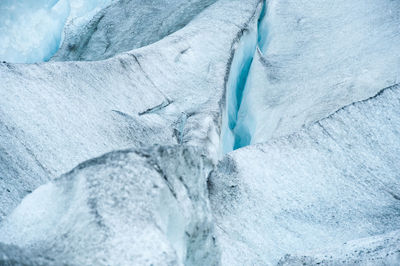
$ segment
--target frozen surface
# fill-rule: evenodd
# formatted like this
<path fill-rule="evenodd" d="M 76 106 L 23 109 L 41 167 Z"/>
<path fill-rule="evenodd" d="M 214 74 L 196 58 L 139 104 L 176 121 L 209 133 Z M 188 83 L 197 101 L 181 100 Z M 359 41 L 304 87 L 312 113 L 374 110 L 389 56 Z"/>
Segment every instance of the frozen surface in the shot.
<path fill-rule="evenodd" d="M 42 64 L 24 65 L 5 63 L 0 63 L 0 129 L 2 134 L 0 140 L 0 149 L 7 150 L 6 159 L 0 161 L 0 169 L 6 169 L 0 182 L 0 219 L 16 205 L 21 197 L 48 178 L 55 177 L 64 173 L 83 161 L 113 150 L 156 143 L 169 144 L 189 144 L 207 147 L 212 157 L 216 154 L 219 144 L 219 127 L 220 107 L 219 103 L 224 91 L 224 78 L 231 53 L 231 43 L 254 13 L 258 1 L 237 1 L 222 0 L 209 7 L 184 28 L 156 43 L 107 60 L 94 62 L 53 62 Z M 231 15 L 225 19 L 220 19 L 227 11 Z"/>
<path fill-rule="evenodd" d="M 63 35 L 63 30 L 66 23 L 70 24 L 71 29 L 79 27 L 90 20 L 93 15 L 103 7 L 110 3 L 113 0 L 37 0 L 33 1 L 27 0 L 1 0 L 0 5 L 0 60 L 15 63 L 29 63 L 47 61 L 59 49 Z"/>
<path fill-rule="evenodd" d="M 65 40 L 53 60 L 59 61 L 72 60 L 98 60 L 111 57 L 118 53 L 127 51 L 147 45 L 155 42 L 183 27 L 208 6 L 217 1 L 215 0 L 194 0 L 190 1 L 174 0 L 153 0 L 149 1 L 135 0 L 120 0 L 100 11 L 85 27 L 75 30 L 76 27 L 66 29 Z"/>
<path fill-rule="evenodd" d="M 0 242 L 0 265 L 5 266 L 25 265 L 30 266 L 42 266 L 49 265 L 52 261 L 40 255 L 39 256 L 30 252 L 31 251 L 22 249 L 17 246 L 13 245 L 7 245 Z"/>
<path fill-rule="evenodd" d="M 252 139 L 242 144 L 263 142 L 273 137 L 278 137 L 295 132 L 303 125 L 307 125 L 327 116 L 347 104 L 370 97 L 383 88 L 398 83 L 400 79 L 400 2 L 388 0 L 378 1 L 371 0 L 337 1 L 303 0 L 270 0 L 267 5 L 265 19 L 260 23 L 259 40 L 259 47 L 256 51 L 244 91 L 242 103 L 239 110 L 236 128 L 236 132 L 244 132 Z"/>
<path fill-rule="evenodd" d="M 311 125 L 292 135 L 238 150 L 226 156 L 210 179 L 210 197 L 213 211 L 216 219 L 217 237 L 221 244 L 223 265 L 274 264 L 287 253 L 302 254 L 309 250 L 332 246 L 339 246 L 348 241 L 390 232 L 400 229 L 400 137 L 400 89 L 398 85 L 385 90 L 373 98 L 347 106 L 325 119 Z"/>
<path fill-rule="evenodd" d="M 219 259 L 214 237 L 207 194 L 206 180 L 213 164 L 198 149 L 182 146 L 156 147 L 137 150 L 116 151 L 83 163 L 70 172 L 39 188 L 25 198 L 16 210 L 0 225 L 0 241 L 8 245 L 15 245 L 31 254 L 32 259 L 44 257 L 59 265 L 216 265 Z M 13 253 L 6 246 L 0 245 L 0 254 Z M 17 264 L 25 263 L 23 256 Z M 20 257 L 10 254 L 15 261 Z"/>
<path fill-rule="evenodd" d="M 400 264 L 400 231 L 396 231 L 385 234 L 356 240 L 345 243 L 341 246 L 330 249 L 323 249 L 310 251 L 304 254 L 296 255 L 287 255 L 279 261 L 278 266 L 289 265 L 363 265 L 386 265 L 388 266 Z"/>
<path fill-rule="evenodd" d="M 59 265 L 223 265 L 372 264 L 393 265 L 399 262 L 400 196 L 400 45 L 400 5 L 398 1 L 382 0 L 327 1 L 309 0 L 200 0 L 38 1 L 5 1 L 0 6 L 0 54 L 0 264 Z M 3 55 L 11 56 L 5 61 L 32 62 L 47 60 L 59 47 L 63 43 L 53 62 L 34 64 L 16 64 L 4 62 Z"/>

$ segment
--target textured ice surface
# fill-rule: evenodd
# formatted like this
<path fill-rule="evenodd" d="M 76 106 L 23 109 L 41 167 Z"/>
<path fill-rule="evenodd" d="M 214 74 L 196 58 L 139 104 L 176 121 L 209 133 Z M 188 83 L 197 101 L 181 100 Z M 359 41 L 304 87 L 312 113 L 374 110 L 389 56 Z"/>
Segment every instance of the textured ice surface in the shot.
<path fill-rule="evenodd" d="M 1 149 L 11 151 L 6 154 L 6 160 L 0 161 L 0 169 L 7 169 L 1 174 L 6 177 L 0 180 L 0 219 L 30 190 L 43 180 L 61 175 L 83 161 L 113 150 L 156 143 L 171 144 L 176 143 L 198 145 L 208 147 L 211 155 L 217 153 L 219 142 L 218 134 L 220 111 L 219 102 L 223 95 L 225 74 L 231 53 L 231 43 L 254 13 L 258 1 L 237 1 L 222 0 L 209 7 L 184 28 L 156 43 L 104 61 L 90 62 L 54 62 L 42 64 L 24 65 L 0 63 L 0 129 L 2 133 L 0 145 Z M 219 19 L 227 12 L 231 15 L 223 20 Z"/>
<path fill-rule="evenodd" d="M 198 0 L 188 1 L 166 0 L 122 0 L 100 11 L 109 1 L 57 1 L 17 2 L 3 1 L 0 8 L 22 5 L 33 12 L 13 12 L 9 8 L 0 20 L 20 26 L 7 28 L 7 41 L 27 25 L 40 25 L 22 43 L 30 47 L 29 41 L 38 40 L 36 48 L 12 55 L 27 59 L 32 54 L 45 58 L 57 49 L 63 24 L 67 23 L 65 43 L 54 60 L 83 60 L 79 62 L 53 62 L 28 65 L 0 63 L 0 264 L 147 265 L 183 265 L 354 264 L 397 264 L 399 258 L 400 186 L 400 100 L 399 76 L 400 70 L 399 2 L 386 0 L 323 1 L 270 0 Z M 213 165 L 222 154 L 243 146 L 263 142 L 226 154 L 215 169 Z M 52 24 L 44 28 L 42 20 Z"/>
<path fill-rule="evenodd" d="M 311 125 L 292 135 L 241 149 L 227 155 L 220 164 L 219 169 L 210 178 L 210 197 L 213 211 L 215 215 L 218 240 L 221 244 L 223 265 L 239 265 L 275 263 L 287 253 L 303 254 L 310 250 L 325 247 L 342 245 L 344 242 L 394 231 L 400 229 L 400 144 L 399 140 L 400 128 L 400 87 L 396 86 L 385 90 L 373 98 L 347 106 L 325 119 Z"/>
<path fill-rule="evenodd" d="M 350 241 L 340 246 L 330 249 L 323 249 L 310 251 L 304 254 L 296 255 L 287 255 L 279 261 L 278 266 L 289 265 L 369 265 L 386 265 L 388 266 L 400 264 L 400 231 L 395 231 L 386 234 Z"/>
<path fill-rule="evenodd" d="M 213 228 L 206 184 L 207 177 L 213 165 L 198 149 L 180 146 L 160 147 L 120 151 L 110 153 L 83 163 L 70 172 L 39 188 L 25 198 L 16 210 L 0 225 L 0 241 L 8 245 L 16 245 L 30 253 L 33 259 L 44 257 L 52 260 L 52 264 L 91 265 L 214 265 L 219 262 L 218 252 L 213 235 Z M 0 255 L 7 254 L 7 247 L 0 246 Z M 17 264 L 25 262 L 23 257 Z M 13 254 L 14 261 L 19 258 Z"/>
<path fill-rule="evenodd" d="M 66 23 L 70 24 L 71 30 L 81 26 L 86 22 L 103 7 L 110 3 L 113 0 L 37 0 L 33 1 L 27 0 L 1 0 L 0 5 L 0 60 L 9 62 L 20 63 L 29 63 L 47 61 L 58 50 L 63 36 L 62 33 Z"/>
<path fill-rule="evenodd" d="M 108 58 L 118 53 L 127 51 L 153 43 L 183 27 L 205 8 L 217 0 L 194 0 L 190 1 L 174 0 L 153 0 L 149 1 L 135 0 L 118 1 L 99 12 L 86 26 L 76 30 L 67 28 L 65 39 L 57 54 L 52 59 L 57 61 L 72 60 L 98 60 Z"/>
<path fill-rule="evenodd" d="M 382 88 L 398 83 L 400 79 L 400 36 L 399 32 L 400 18 L 400 2 L 388 0 L 378 1 L 371 0 L 337 1 L 303 0 L 269 0 L 265 18 L 260 27 L 261 49 L 256 51 L 243 95 L 243 99 L 238 116 L 237 131 L 246 132 L 246 135 L 251 136 L 251 143 L 256 143 L 294 132 L 304 125 L 325 117 L 347 104 L 370 97 Z"/>
<path fill-rule="evenodd" d="M 53 262 L 41 255 L 38 255 L 33 253 L 28 250 L 20 248 L 17 246 L 0 243 L 0 265 L 5 266 L 13 266 L 17 265 L 30 266 L 42 266 L 49 265 Z"/>

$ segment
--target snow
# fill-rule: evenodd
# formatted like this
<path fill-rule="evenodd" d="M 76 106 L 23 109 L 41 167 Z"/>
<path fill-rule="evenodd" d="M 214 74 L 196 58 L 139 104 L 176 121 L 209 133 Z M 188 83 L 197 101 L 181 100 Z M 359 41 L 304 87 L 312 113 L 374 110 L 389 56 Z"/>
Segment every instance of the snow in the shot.
<path fill-rule="evenodd" d="M 72 23 L 76 27 L 80 26 L 89 20 L 100 9 L 111 2 L 113 0 L 93 0 L 89 1 L 81 0 L 37 0 L 33 1 L 25 0 L 20 1 L 8 0 L 2 0 L 0 4 L 0 37 L 0 60 L 3 61 L 17 63 L 30 63 L 48 61 L 57 51 L 61 43 L 63 36 L 63 30 L 66 23 Z"/>

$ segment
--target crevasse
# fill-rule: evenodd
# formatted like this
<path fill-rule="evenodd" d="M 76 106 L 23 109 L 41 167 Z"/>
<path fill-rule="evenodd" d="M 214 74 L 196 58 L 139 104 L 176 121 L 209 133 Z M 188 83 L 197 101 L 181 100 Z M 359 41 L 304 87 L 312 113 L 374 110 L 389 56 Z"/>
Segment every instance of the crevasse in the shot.
<path fill-rule="evenodd" d="M 247 81 L 257 47 L 261 50 L 265 50 L 267 43 L 268 30 L 266 18 L 267 8 L 266 0 L 263 0 L 259 9 L 259 15 L 254 17 L 249 23 L 246 28 L 241 31 L 240 41 L 236 44 L 235 51 L 231 64 L 228 79 L 226 85 L 225 111 L 223 115 L 221 137 L 221 150 L 223 154 L 227 153 L 233 150 L 249 145 L 252 137 L 252 119 L 246 116 L 249 121 L 240 121 L 244 116 L 239 116 L 239 111 L 243 112 L 246 105 L 243 96 L 245 92 Z"/>

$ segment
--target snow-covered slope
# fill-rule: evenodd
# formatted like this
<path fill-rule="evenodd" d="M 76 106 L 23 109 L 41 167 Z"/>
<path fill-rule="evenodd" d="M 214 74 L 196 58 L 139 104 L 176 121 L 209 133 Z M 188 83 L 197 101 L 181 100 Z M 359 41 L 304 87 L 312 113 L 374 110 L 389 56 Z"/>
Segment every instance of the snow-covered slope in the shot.
<path fill-rule="evenodd" d="M 7 133 L 0 140 L 0 148 L 16 150 L 7 154 L 7 160 L 0 162 L 0 169 L 7 169 L 3 174 L 6 178 L 0 180 L 0 188 L 5 192 L 0 194 L 0 220 L 19 201 L 14 201 L 27 193 L 25 187 L 32 189 L 38 181 L 30 182 L 40 175 L 44 179 L 57 176 L 71 169 L 80 162 L 100 155 L 111 150 L 156 143 L 168 144 L 177 143 L 205 146 L 209 148 L 211 157 L 217 153 L 219 139 L 218 135 L 220 111 L 220 102 L 224 89 L 224 78 L 231 54 L 232 42 L 256 10 L 259 1 L 222 0 L 208 8 L 183 29 L 152 45 L 126 53 L 105 61 L 89 62 L 57 62 L 27 65 L 0 63 L 0 112 L 2 132 Z M 227 11 L 231 15 L 225 19 L 220 19 Z M 10 198 L 15 202 L 9 206 Z"/>
<path fill-rule="evenodd" d="M 400 82 L 400 36 L 399 32 L 400 18 L 400 2 L 388 0 L 378 1 L 372 0 L 332 1 L 310 0 L 269 0 L 267 5 L 265 17 L 260 23 L 259 39 L 259 47 L 254 54 L 254 58 L 248 75 L 243 82 L 246 82 L 238 114 L 233 133 L 236 140 L 236 148 L 292 133 L 298 130 L 302 125 L 311 123 L 327 116 L 343 106 L 373 96 L 378 90 Z"/>
<path fill-rule="evenodd" d="M 347 241 L 390 232 L 400 229 L 400 112 L 400 86 L 394 86 L 384 90 L 373 98 L 347 106 L 327 118 L 317 122 L 295 134 L 241 149 L 227 155 L 210 179 L 210 197 L 213 211 L 216 219 L 217 237 L 221 244 L 223 265 L 274 264 L 286 253 L 309 254 L 309 250 L 332 246 L 339 246 Z"/>
<path fill-rule="evenodd" d="M 74 26 L 72 29 L 66 28 L 64 41 L 58 52 L 52 59 L 56 61 L 75 60 L 96 60 L 105 59 L 113 56 L 118 53 L 127 51 L 144 46 L 148 45 L 157 41 L 181 28 L 193 19 L 193 18 L 216 0 L 194 0 L 190 1 L 172 0 L 154 0 L 150 1 L 134 0 L 120 0 L 100 11 L 86 26 L 76 30 Z"/>
<path fill-rule="evenodd" d="M 84 162 L 70 172 L 39 188 L 25 198 L 19 206 L 0 227 L 0 241 L 8 245 L 16 245 L 30 253 L 32 259 L 45 257 L 54 265 L 215 265 L 219 262 L 218 252 L 213 234 L 213 228 L 207 195 L 206 179 L 213 164 L 197 149 L 183 146 L 155 147 L 147 149 L 118 151 Z M 8 254 L 13 247 L 0 246 L 0 253 Z M 24 264 L 24 260 L 15 263 Z"/>

